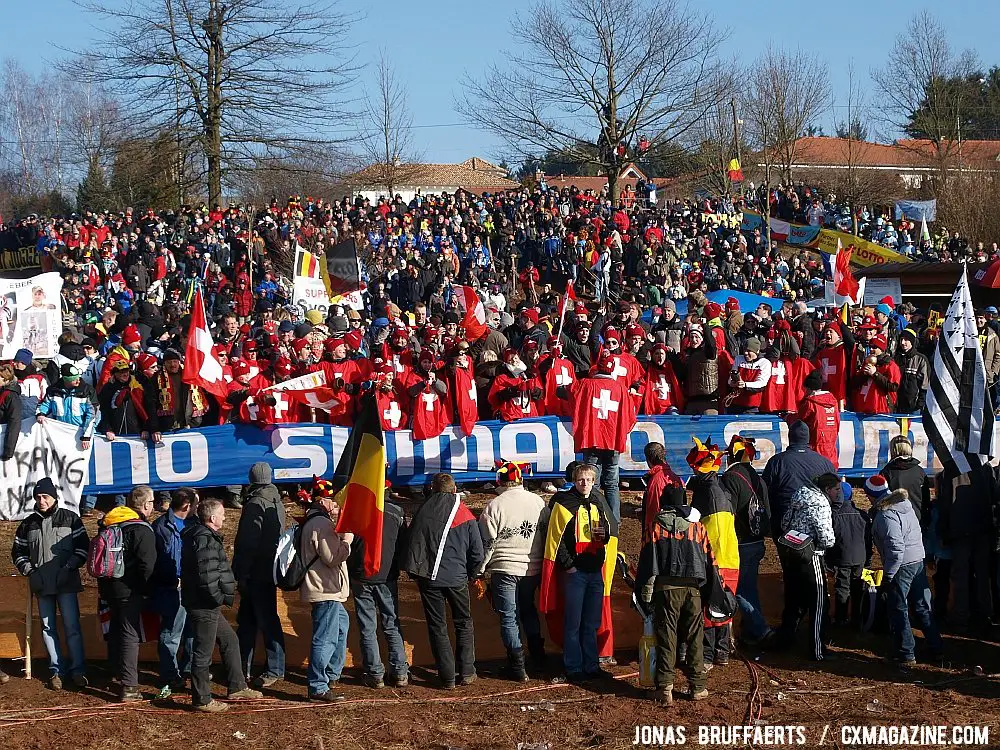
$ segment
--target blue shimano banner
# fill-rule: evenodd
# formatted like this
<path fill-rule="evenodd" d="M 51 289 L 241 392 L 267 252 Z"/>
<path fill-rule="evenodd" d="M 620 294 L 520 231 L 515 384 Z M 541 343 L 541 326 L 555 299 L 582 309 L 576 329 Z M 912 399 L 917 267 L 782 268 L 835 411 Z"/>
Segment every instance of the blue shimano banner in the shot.
<path fill-rule="evenodd" d="M 119 438 L 112 442 L 95 436 L 85 494 L 122 494 L 143 483 L 161 490 L 183 486 L 207 487 L 246 484 L 249 467 L 259 460 L 272 465 L 275 482 L 309 481 L 315 475 L 331 478 L 350 429 L 319 424 L 288 424 L 261 429 L 254 426 L 229 424 L 166 434 L 157 446 L 135 438 Z M 459 483 L 493 479 L 494 461 L 500 459 L 532 463 L 535 478 L 559 478 L 575 456 L 570 423 L 551 416 L 508 423 L 489 421 L 478 423 L 468 439 L 455 427 L 434 440 L 414 441 L 410 430 L 385 433 L 389 480 L 396 485 L 421 485 L 433 472 L 451 472 Z M 671 467 L 682 476 L 690 475 L 685 459 L 695 435 L 726 445 L 735 433 L 755 437 L 759 455 L 756 465 L 761 469 L 772 455 L 787 446 L 788 426 L 781 418 L 769 415 L 720 416 L 666 416 L 642 418 L 630 435 L 629 450 L 621 458 L 621 475 L 637 477 L 647 470 L 642 451 L 648 442 L 663 442 Z M 888 416 L 860 417 L 844 412 L 839 437 L 840 471 L 843 476 L 858 477 L 874 474 L 889 460 L 889 442 L 905 425 L 914 444 L 914 456 L 932 472 L 941 468 L 932 455 L 920 419 Z"/>

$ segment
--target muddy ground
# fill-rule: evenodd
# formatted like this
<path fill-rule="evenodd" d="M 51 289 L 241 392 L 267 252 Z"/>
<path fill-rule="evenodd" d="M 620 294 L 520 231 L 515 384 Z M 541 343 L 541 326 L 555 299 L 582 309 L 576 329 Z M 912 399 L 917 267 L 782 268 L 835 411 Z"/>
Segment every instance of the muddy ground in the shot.
<path fill-rule="evenodd" d="M 759 724 L 805 725 L 805 747 L 842 746 L 841 726 L 880 724 L 969 724 L 990 726 L 989 746 L 1000 747 L 1000 683 L 991 675 L 1000 671 L 1000 639 L 975 640 L 947 636 L 948 660 L 944 666 L 920 666 L 906 673 L 881 664 L 887 636 L 835 632 L 836 660 L 823 664 L 822 671 L 796 653 L 776 654 L 751 651 L 709 674 L 710 699 L 699 703 L 678 699 L 671 709 L 656 708 L 636 685 L 636 644 L 618 642 L 616 680 L 584 687 L 570 687 L 535 678 L 523 687 L 499 678 L 500 662 L 479 663 L 480 680 L 470 687 L 447 693 L 434 688 L 434 676 L 425 669 L 415 668 L 411 688 L 375 691 L 359 685 L 357 668 L 347 669 L 342 689 L 348 700 L 341 705 L 323 706 L 305 703 L 304 670 L 296 668 L 261 701 L 234 705 L 226 715 L 210 717 L 191 713 L 189 695 L 125 706 L 113 703 L 114 687 L 101 659 L 91 658 L 88 665 L 93 687 L 83 691 L 50 692 L 41 681 L 15 677 L 0 689 L 0 738 L 10 748 L 101 748 L 186 748 L 362 749 L 459 748 L 488 750 L 543 747 L 546 742 L 552 748 L 632 748 L 637 725 L 685 725 L 689 745 L 698 744 L 698 725 L 740 725 L 747 721 L 751 695 L 757 685 Z M 622 524 L 621 547 L 632 556 L 638 553 L 639 523 L 628 518 Z M 149 696 L 155 695 L 156 665 L 142 664 L 142 689 Z M 15 524 L 0 524 L 0 551 L 9 548 Z M 770 549 L 762 570 L 765 576 L 779 575 L 774 549 Z M 780 615 L 780 602 L 772 594 L 765 605 L 772 622 Z M 229 514 L 225 536 L 231 545 L 239 515 Z M 14 574 L 6 553 L 0 556 L 0 575 Z M 470 497 L 471 506 L 480 509 L 488 497 L 479 495 Z M 19 673 L 21 664 L 5 661 L 5 670 Z M 44 659 L 37 659 L 35 672 L 44 674 Z M 627 507 L 635 502 L 635 495 L 626 494 Z"/>

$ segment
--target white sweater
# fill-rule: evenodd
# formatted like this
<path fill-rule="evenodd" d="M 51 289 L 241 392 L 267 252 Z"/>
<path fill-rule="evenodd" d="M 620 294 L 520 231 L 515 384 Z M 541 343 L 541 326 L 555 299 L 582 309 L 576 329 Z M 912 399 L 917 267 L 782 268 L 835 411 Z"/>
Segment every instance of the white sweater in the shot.
<path fill-rule="evenodd" d="M 549 511 L 543 499 L 519 485 L 504 490 L 499 496 L 488 503 L 479 519 L 480 528 L 484 543 L 485 559 L 478 572 L 501 572 L 517 576 L 536 575 L 540 573 L 544 551 Z"/>

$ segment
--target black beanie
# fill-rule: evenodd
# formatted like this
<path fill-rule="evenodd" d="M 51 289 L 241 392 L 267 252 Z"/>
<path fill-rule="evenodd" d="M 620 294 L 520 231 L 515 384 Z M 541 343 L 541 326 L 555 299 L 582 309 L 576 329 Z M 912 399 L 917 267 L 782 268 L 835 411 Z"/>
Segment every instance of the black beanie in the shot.
<path fill-rule="evenodd" d="M 804 388 L 810 390 L 820 390 L 823 384 L 821 374 L 818 369 L 813 369 L 806 377 L 803 382 Z"/>
<path fill-rule="evenodd" d="M 58 492 L 50 477 L 44 477 L 36 482 L 33 492 L 33 498 L 43 494 L 48 495 L 54 498 L 58 498 Z"/>
<path fill-rule="evenodd" d="M 792 424 L 789 429 L 789 444 L 799 446 L 808 446 L 810 438 L 810 433 L 808 425 L 804 422 L 800 420 Z"/>

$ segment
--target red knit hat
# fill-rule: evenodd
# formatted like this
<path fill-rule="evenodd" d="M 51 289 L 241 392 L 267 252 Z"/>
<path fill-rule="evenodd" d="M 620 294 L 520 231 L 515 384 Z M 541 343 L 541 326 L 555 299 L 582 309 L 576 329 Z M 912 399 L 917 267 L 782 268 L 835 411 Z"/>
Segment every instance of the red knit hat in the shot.
<path fill-rule="evenodd" d="M 233 362 L 232 367 L 232 373 L 234 378 L 250 374 L 251 370 L 251 366 L 246 360 L 238 359 Z"/>
<path fill-rule="evenodd" d="M 135 324 L 131 324 L 125 328 L 122 334 L 122 343 L 126 346 L 141 342 L 141 334 L 138 328 Z"/>
<path fill-rule="evenodd" d="M 717 302 L 710 302 L 705 305 L 704 310 L 705 318 L 710 321 L 713 319 L 722 317 L 723 309 Z"/>
<path fill-rule="evenodd" d="M 879 334 L 870 341 L 870 345 L 873 347 L 879 348 L 882 352 L 886 352 L 888 347 L 886 336 L 883 334 Z"/>

